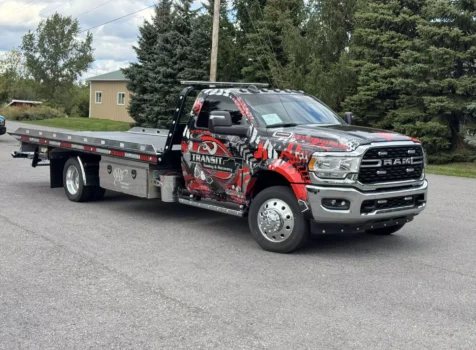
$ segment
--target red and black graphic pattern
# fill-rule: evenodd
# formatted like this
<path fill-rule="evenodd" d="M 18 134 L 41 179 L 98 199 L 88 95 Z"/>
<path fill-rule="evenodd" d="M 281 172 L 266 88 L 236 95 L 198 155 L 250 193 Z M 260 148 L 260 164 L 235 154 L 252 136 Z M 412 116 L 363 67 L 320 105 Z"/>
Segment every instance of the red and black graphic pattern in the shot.
<path fill-rule="evenodd" d="M 402 135 L 382 132 L 370 131 L 364 128 L 354 128 L 351 133 L 339 129 L 339 125 L 330 129 L 319 128 L 314 130 L 299 128 L 284 128 L 273 132 L 258 128 L 250 108 L 240 96 L 238 92 L 226 89 L 202 90 L 197 98 L 192 110 L 192 117 L 184 132 L 182 144 L 183 157 L 182 166 L 187 189 L 197 196 L 248 205 L 251 197 L 257 174 L 263 170 L 277 172 L 288 180 L 304 212 L 308 208 L 306 187 L 311 181 L 308 169 L 308 164 L 314 152 L 345 152 L 353 150 L 362 144 L 378 141 L 386 141 Z M 230 97 L 241 113 L 249 128 L 247 136 L 243 138 L 238 136 L 212 135 L 208 130 L 196 128 L 196 121 L 208 95 L 220 95 Z"/>

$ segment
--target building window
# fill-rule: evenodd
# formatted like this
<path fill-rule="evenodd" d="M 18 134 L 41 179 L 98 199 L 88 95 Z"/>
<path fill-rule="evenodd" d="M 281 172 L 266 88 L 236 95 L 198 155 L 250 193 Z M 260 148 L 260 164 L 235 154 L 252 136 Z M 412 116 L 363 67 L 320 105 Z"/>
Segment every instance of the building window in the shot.
<path fill-rule="evenodd" d="M 120 92 L 118 93 L 117 104 L 120 105 L 125 105 L 125 94 L 124 92 Z"/>
<path fill-rule="evenodd" d="M 95 103 L 97 104 L 101 104 L 102 102 L 102 92 L 100 91 L 96 91 L 95 94 Z"/>

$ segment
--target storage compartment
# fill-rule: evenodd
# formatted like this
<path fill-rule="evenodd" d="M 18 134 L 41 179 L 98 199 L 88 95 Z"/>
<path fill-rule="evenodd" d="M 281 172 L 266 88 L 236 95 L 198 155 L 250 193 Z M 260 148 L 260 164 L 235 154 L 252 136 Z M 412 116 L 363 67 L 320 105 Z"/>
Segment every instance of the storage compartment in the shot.
<path fill-rule="evenodd" d="M 100 182 L 100 186 L 106 189 L 131 195 L 138 197 L 151 199 L 156 198 L 160 198 L 160 188 L 154 185 L 154 180 L 159 178 L 157 166 L 126 160 L 103 156 L 100 162 L 100 168 L 99 172 Z"/>

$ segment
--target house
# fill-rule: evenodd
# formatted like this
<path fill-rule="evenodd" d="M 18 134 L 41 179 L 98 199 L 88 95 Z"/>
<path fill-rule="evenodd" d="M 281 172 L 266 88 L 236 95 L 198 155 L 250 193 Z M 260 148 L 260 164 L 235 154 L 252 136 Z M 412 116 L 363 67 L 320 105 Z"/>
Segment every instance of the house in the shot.
<path fill-rule="evenodd" d="M 90 82 L 90 103 L 89 118 L 108 119 L 118 121 L 133 122 L 133 119 L 129 116 L 127 108 L 130 98 L 130 94 L 126 87 L 127 80 L 121 70 L 119 70 L 86 79 Z"/>
<path fill-rule="evenodd" d="M 38 101 L 20 100 L 14 99 L 6 106 L 9 107 L 22 107 L 27 106 L 29 107 L 34 106 L 38 106 L 42 104 L 43 103 Z"/>

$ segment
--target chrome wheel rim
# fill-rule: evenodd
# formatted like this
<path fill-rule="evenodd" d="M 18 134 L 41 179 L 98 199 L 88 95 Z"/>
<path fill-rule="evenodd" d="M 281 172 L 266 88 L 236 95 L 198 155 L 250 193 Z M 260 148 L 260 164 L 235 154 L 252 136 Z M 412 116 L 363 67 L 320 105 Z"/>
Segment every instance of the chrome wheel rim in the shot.
<path fill-rule="evenodd" d="M 281 199 L 271 199 L 262 204 L 259 210 L 257 220 L 259 229 L 262 235 L 269 241 L 277 243 L 282 242 L 288 239 L 293 231 L 295 222 L 293 213 L 289 205 Z"/>
<path fill-rule="evenodd" d="M 66 183 L 67 189 L 70 194 L 75 195 L 78 193 L 79 187 L 79 183 L 80 179 L 78 170 L 74 165 L 70 165 L 67 170 L 66 177 Z"/>

